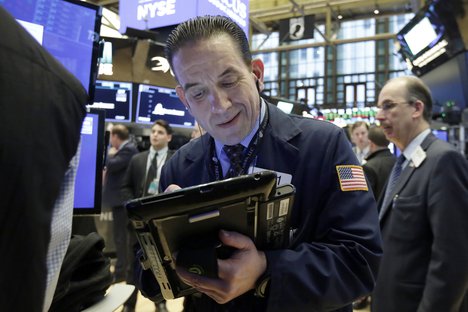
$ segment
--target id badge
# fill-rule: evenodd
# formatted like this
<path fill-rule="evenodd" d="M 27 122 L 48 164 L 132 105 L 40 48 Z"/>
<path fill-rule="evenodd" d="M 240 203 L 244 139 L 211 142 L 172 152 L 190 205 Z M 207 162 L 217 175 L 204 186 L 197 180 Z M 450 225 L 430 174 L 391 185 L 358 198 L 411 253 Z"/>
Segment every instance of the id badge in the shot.
<path fill-rule="evenodd" d="M 154 179 L 150 184 L 148 188 L 148 192 L 149 194 L 153 194 L 153 195 L 158 193 L 159 183 L 159 179 Z"/>

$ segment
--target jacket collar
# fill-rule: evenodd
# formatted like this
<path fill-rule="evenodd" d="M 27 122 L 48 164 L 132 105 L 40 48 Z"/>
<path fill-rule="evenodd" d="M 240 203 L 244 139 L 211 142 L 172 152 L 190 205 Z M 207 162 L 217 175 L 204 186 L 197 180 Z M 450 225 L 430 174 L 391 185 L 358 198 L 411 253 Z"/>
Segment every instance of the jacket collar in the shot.
<path fill-rule="evenodd" d="M 408 182 L 413 173 L 418 169 L 413 165 L 411 165 L 411 159 L 410 164 L 406 166 L 403 170 L 395 187 L 390 197 L 393 198 L 398 195 Z M 426 152 L 432 143 L 438 139 L 431 133 L 423 140 L 420 146 Z M 380 207 L 384 210 L 380 215 L 381 222 L 385 217 L 391 206 L 393 201 L 390 201 L 386 207 Z M 379 201 L 379 205 L 381 205 L 385 196 L 381 196 Z M 388 180 L 385 186 L 386 189 Z"/>
<path fill-rule="evenodd" d="M 270 144 L 272 139 L 284 143 L 286 147 L 290 146 L 288 142 L 303 131 L 291 121 L 291 117 L 283 113 L 275 106 L 266 102 L 267 104 L 270 119 L 266 129 L 264 138 L 265 142 L 262 143 L 260 150 L 265 151 L 265 146 Z M 189 146 L 188 151 L 185 158 L 193 164 L 198 164 L 203 158 L 206 165 L 210 165 L 211 160 L 210 157 L 211 153 L 210 151 L 213 141 L 210 135 L 207 133 L 194 141 L 190 142 L 191 146 Z M 207 175 L 206 179 L 210 179 Z"/>

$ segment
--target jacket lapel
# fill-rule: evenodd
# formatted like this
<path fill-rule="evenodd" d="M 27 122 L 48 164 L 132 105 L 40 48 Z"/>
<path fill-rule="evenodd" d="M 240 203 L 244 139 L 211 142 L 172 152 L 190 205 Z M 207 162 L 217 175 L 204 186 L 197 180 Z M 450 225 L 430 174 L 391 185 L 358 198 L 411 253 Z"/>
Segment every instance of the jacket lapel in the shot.
<path fill-rule="evenodd" d="M 391 195 L 393 199 L 401 192 L 417 168 L 413 164 L 411 158 L 408 163 L 402 172 L 394 189 Z M 431 132 L 423 141 L 420 146 L 426 152 L 429 147 L 436 139 L 434 135 Z M 393 200 L 385 207 L 380 208 L 384 210 L 378 215 L 381 222 L 387 213 L 390 209 L 393 204 Z M 381 205 L 385 196 L 381 196 L 379 203 Z M 385 187 L 386 188 L 388 183 L 388 179 Z"/>

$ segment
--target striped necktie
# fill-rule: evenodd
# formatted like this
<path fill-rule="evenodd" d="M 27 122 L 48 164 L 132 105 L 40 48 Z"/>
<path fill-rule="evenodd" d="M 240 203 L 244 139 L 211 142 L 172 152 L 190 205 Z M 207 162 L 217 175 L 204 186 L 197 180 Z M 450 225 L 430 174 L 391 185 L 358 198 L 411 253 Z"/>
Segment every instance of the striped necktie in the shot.
<path fill-rule="evenodd" d="M 397 183 L 399 177 L 402 171 L 402 166 L 405 160 L 407 159 L 405 157 L 402 153 L 398 158 L 393 168 L 389 178 L 384 198 L 381 209 L 381 212 L 385 211 L 388 204 L 390 203 L 392 194 Z"/>

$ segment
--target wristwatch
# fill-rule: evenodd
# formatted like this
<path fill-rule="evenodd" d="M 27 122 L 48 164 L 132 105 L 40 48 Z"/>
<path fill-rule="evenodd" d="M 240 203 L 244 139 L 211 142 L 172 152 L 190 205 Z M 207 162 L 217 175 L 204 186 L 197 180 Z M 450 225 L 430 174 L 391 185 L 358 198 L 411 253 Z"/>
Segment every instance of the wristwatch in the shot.
<path fill-rule="evenodd" d="M 266 298 L 268 294 L 270 283 L 271 278 L 269 273 L 265 272 L 259 278 L 256 283 L 255 292 L 255 296 L 261 298 Z"/>

